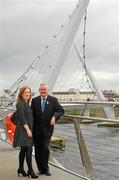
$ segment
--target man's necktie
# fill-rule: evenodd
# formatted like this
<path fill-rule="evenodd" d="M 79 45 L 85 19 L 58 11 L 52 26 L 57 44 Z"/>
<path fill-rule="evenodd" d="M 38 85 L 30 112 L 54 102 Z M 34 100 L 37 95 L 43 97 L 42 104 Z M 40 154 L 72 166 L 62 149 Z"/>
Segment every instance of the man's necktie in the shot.
<path fill-rule="evenodd" d="M 44 111 L 45 105 L 46 100 L 44 96 L 42 99 L 41 107 L 42 109 L 42 113 Z"/>

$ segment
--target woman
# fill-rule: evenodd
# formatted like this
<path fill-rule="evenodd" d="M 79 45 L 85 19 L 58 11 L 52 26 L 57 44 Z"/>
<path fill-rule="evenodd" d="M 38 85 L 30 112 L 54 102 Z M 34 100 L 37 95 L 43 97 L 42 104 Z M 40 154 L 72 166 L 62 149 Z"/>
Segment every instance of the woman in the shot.
<path fill-rule="evenodd" d="M 13 147 L 15 147 L 19 146 L 21 149 L 20 148 L 19 159 L 19 167 L 17 171 L 19 177 L 19 175 L 25 176 L 28 176 L 32 178 L 38 178 L 38 177 L 34 172 L 32 166 L 32 148 L 33 144 L 32 133 L 32 129 L 33 119 L 31 110 L 29 106 L 29 102 L 31 97 L 31 90 L 29 87 L 25 86 L 23 86 L 20 90 L 18 94 L 18 96 L 16 106 L 17 121 L 16 128 L 14 136 Z M 26 173 L 24 169 L 24 161 L 26 157 L 26 161 L 28 168 L 28 172 Z"/>

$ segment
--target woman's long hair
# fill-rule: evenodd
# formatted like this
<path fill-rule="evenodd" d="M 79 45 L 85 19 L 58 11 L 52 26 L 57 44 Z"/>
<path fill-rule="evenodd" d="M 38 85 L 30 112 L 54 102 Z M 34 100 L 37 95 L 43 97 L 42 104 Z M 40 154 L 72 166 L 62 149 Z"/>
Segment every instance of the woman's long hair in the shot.
<path fill-rule="evenodd" d="M 22 96 L 25 90 L 28 89 L 30 90 L 30 94 L 31 92 L 31 91 L 30 87 L 26 86 L 22 86 L 19 91 L 17 97 L 16 103 L 17 105 L 19 101 L 24 99 L 23 98 Z M 28 101 L 28 105 L 29 103 L 31 98 L 31 94 L 30 97 Z"/>

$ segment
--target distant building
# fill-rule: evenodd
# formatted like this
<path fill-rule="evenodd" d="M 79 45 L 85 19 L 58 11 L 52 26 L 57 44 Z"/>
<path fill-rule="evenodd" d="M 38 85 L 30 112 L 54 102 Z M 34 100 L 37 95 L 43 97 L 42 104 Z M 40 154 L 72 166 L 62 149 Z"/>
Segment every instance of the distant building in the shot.
<path fill-rule="evenodd" d="M 11 102 L 11 97 L 8 95 L 10 94 L 8 94 L 4 91 L 0 91 L 0 107 L 4 107 L 5 106 Z"/>
<path fill-rule="evenodd" d="M 108 101 L 119 101 L 119 93 L 117 93 L 111 90 L 104 90 L 103 93 L 105 97 Z"/>
<path fill-rule="evenodd" d="M 69 91 L 59 92 L 55 92 L 51 93 L 53 94 L 53 96 L 57 97 L 59 101 L 63 101 L 67 102 L 72 101 L 81 101 L 92 100 L 96 100 L 97 98 L 94 92 L 88 91 L 80 91 L 76 89 L 69 89 Z"/>
<path fill-rule="evenodd" d="M 10 98 L 9 97 L 9 95 L 4 91 L 0 91 L 0 97 Z"/>

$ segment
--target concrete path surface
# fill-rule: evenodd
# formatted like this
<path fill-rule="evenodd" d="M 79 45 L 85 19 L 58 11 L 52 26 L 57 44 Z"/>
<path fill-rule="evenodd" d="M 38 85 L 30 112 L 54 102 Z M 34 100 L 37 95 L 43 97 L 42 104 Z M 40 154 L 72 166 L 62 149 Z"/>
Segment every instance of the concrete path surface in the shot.
<path fill-rule="evenodd" d="M 18 156 L 19 150 L 12 147 L 11 145 L 4 141 L 0 139 L 0 180 L 20 180 L 24 179 L 28 180 L 28 177 L 19 177 L 17 176 L 18 162 Z M 71 174 L 54 166 L 50 165 L 50 171 L 52 174 L 52 176 L 40 175 L 38 179 L 45 180 L 82 180 L 84 179 L 77 176 Z M 34 156 L 33 159 L 33 167 L 35 172 L 37 172 L 37 169 L 35 163 Z M 27 169 L 27 167 L 24 168 Z"/>

